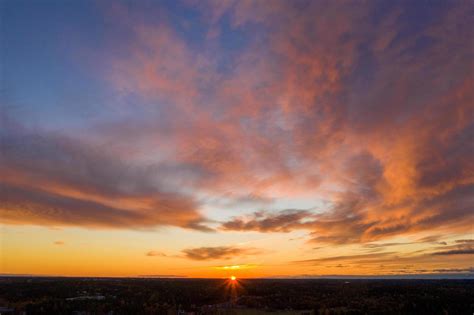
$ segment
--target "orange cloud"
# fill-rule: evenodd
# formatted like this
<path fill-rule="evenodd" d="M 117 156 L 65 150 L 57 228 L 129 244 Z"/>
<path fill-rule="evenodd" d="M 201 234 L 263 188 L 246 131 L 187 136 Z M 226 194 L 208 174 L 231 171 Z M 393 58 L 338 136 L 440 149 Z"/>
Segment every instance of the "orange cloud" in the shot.
<path fill-rule="evenodd" d="M 152 251 L 147 252 L 146 255 L 146 256 L 151 257 L 157 257 L 155 256 L 163 257 L 167 257 L 167 255 L 161 252 L 152 250 Z"/>
<path fill-rule="evenodd" d="M 30 224 L 60 226 L 83 226 L 101 228 L 150 228 L 161 225 L 171 225 L 206 231 L 211 230 L 203 224 L 205 219 L 197 210 L 197 203 L 190 197 L 176 193 L 163 191 L 157 183 L 152 181 L 150 173 L 140 167 L 128 166 L 104 152 L 98 152 L 95 148 L 68 137 L 58 137 L 47 134 L 32 134 L 17 130 L 17 134 L 2 134 L 1 140 L 6 146 L 2 153 L 0 169 L 6 176 L 0 185 L 2 189 L 0 214 L 2 222 L 10 224 Z"/>
<path fill-rule="evenodd" d="M 117 76 L 128 79 L 122 83 L 129 89 L 157 99 L 164 97 L 176 106 L 169 115 L 175 119 L 163 129 L 159 122 L 146 131 L 158 142 L 171 138 L 175 148 L 169 150 L 179 167 L 191 167 L 199 172 L 191 187 L 210 195 L 220 195 L 230 190 L 239 197 L 251 194 L 277 201 L 281 198 L 322 195 L 330 202 L 320 215 L 298 211 L 291 215 L 269 211 L 263 218 L 229 220 L 222 225 L 224 230 L 286 231 L 308 229 L 316 242 L 364 242 L 425 230 L 467 231 L 470 227 L 474 167 L 468 156 L 473 154 L 467 138 L 472 131 L 472 76 L 468 67 L 470 49 L 465 40 L 468 27 L 463 21 L 457 29 L 441 27 L 454 19 L 468 21 L 462 8 L 455 6 L 440 17 L 440 24 L 431 24 L 409 36 L 401 36 L 406 26 L 399 22 L 409 13 L 401 6 L 387 13 L 377 26 L 366 18 L 377 4 L 354 5 L 347 3 L 311 3 L 303 7 L 283 2 L 253 4 L 229 1 L 225 3 L 206 3 L 197 6 L 207 8 L 211 27 L 216 28 L 225 15 L 230 15 L 234 29 L 243 29 L 246 25 L 259 24 L 264 41 L 253 42 L 236 57 L 230 73 L 220 73 L 207 49 L 197 52 L 185 44 L 183 38 L 160 25 L 157 29 L 137 28 L 137 41 L 132 44 L 132 52 L 148 46 L 149 56 L 140 53 L 118 63 L 131 70 Z M 162 72 L 155 70 L 172 55 L 174 60 L 166 62 Z M 448 48 L 455 45 L 457 58 L 452 58 Z M 419 44 L 428 40 L 430 44 Z"/>
<path fill-rule="evenodd" d="M 219 246 L 217 247 L 204 247 L 185 249 L 182 252 L 184 253 L 184 257 L 193 260 L 199 260 L 197 261 L 206 260 L 214 260 L 218 259 L 223 260 L 228 260 L 232 258 L 253 255 L 258 255 L 262 251 L 254 248 L 245 248 L 230 246 Z"/>
<path fill-rule="evenodd" d="M 9 223 L 23 223 L 125 228 L 148 228 L 165 225 L 208 231 L 212 218 L 205 218 L 198 209 L 212 199 L 226 198 L 247 212 L 249 195 L 267 210 L 222 221 L 221 231 L 289 232 L 300 229 L 308 230 L 313 242 L 345 244 L 371 241 L 425 231 L 439 234 L 471 231 L 473 217 L 474 173 L 472 135 L 474 128 L 474 111 L 472 85 L 472 50 L 468 40 L 471 27 L 466 4 L 454 4 L 417 28 L 409 29 L 410 12 L 400 3 L 385 12 L 374 3 L 311 2 L 303 5 L 282 1 L 263 2 L 219 1 L 193 4 L 205 19 L 210 35 L 198 43 L 191 43 L 164 18 L 156 23 L 143 21 L 119 9 L 124 25 L 134 36 L 127 40 L 122 57 L 111 57 L 108 81 L 123 97 L 134 97 L 134 106 L 144 111 L 143 117 L 101 124 L 94 131 L 97 139 L 117 143 L 117 147 L 98 150 L 96 146 L 67 138 L 57 139 L 46 134 L 43 140 L 25 134 L 1 141 L 8 144 L 2 163 L 6 181 L 2 220 Z M 238 33 L 256 25 L 245 46 L 230 54 L 220 47 L 216 38 L 224 37 L 218 22 L 230 16 L 230 27 Z M 318 211 L 302 209 L 284 210 L 278 201 L 290 199 L 296 203 L 303 199 L 313 199 Z M 186 252 L 193 257 L 211 257 L 214 253 L 208 250 Z M 222 257 L 236 252 L 221 249 L 214 255 Z"/>

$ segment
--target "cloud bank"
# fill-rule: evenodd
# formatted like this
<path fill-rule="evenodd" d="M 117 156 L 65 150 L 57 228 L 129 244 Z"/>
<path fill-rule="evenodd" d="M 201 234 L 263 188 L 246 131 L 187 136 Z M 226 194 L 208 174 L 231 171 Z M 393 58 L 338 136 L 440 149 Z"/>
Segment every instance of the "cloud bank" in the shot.
<path fill-rule="evenodd" d="M 209 232 L 216 213 L 200 211 L 213 199 L 226 198 L 227 204 L 242 208 L 242 215 L 230 216 L 218 227 L 219 233 L 254 231 L 264 233 L 308 230 L 312 242 L 337 244 L 364 243 L 418 232 L 443 233 L 465 233 L 472 230 L 474 199 L 474 118 L 472 56 L 472 4 L 468 2 L 419 4 L 383 2 L 355 3 L 348 2 L 260 1 L 211 2 L 185 3 L 197 18 L 189 21 L 158 8 L 160 19 L 151 19 L 156 12 L 135 6 L 116 5 L 104 15 L 122 33 L 120 45 L 112 41 L 99 53 L 106 69 L 100 76 L 113 94 L 107 118 L 94 120 L 80 132 L 54 132 L 32 128 L 17 114 L 1 133 L 1 222 L 10 224 L 62 225 L 101 228 L 140 229 L 170 226 Z M 187 257 L 194 260 L 225 259 L 245 253 L 242 249 L 205 247 L 183 251 Z M 291 200 L 295 205 L 313 199 L 316 212 L 301 206 L 285 210 L 282 200 Z M 472 249 L 445 249 L 443 256 Z M 246 209 L 255 203 L 264 210 Z"/>

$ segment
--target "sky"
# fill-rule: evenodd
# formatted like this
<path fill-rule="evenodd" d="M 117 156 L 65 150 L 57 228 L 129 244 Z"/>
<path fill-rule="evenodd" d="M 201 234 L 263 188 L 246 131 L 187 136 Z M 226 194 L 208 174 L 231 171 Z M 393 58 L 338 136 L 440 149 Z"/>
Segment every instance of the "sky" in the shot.
<path fill-rule="evenodd" d="M 474 270 L 474 63 L 474 5 L 472 1 L 263 1 L 231 0 L 209 1 L 100 1 L 4 0 L 0 2 L 0 122 L 0 273 L 77 276 L 258 277 L 307 277 L 333 275 L 473 274 Z"/>

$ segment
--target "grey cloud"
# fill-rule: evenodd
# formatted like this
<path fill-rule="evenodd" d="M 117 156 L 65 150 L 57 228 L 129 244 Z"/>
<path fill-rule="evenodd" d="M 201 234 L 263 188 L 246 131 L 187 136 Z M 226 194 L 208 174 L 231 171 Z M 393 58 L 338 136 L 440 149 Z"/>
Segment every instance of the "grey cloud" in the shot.
<path fill-rule="evenodd" d="M 0 158 L 0 169 L 3 173 L 0 198 L 2 203 L 1 218 L 2 222 L 14 224 L 58 225 L 117 228 L 149 228 L 162 225 L 170 225 L 205 231 L 212 231 L 205 225 L 206 219 L 198 212 L 198 203 L 192 198 L 179 192 L 175 192 L 165 189 L 153 167 L 140 167 L 123 161 L 118 157 L 108 155 L 107 151 L 75 139 L 55 134 L 27 131 L 23 129 L 7 130 L 0 132 L 0 141 L 2 145 L 2 154 Z M 122 200 L 123 206 L 116 206 L 116 200 Z"/>

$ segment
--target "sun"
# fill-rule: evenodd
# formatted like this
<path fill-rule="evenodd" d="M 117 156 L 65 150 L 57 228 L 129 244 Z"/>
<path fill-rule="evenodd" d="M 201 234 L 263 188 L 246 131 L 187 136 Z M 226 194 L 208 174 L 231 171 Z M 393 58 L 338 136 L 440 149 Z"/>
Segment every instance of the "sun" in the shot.
<path fill-rule="evenodd" d="M 231 276 L 230 279 L 232 281 L 236 281 L 237 277 L 236 279 L 236 276 Z"/>

